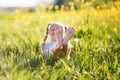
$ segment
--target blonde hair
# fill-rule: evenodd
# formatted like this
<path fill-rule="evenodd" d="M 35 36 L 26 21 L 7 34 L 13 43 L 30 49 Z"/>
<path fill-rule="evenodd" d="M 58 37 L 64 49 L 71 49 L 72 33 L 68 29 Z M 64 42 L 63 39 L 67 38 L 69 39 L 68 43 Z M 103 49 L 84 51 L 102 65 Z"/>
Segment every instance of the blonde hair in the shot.
<path fill-rule="evenodd" d="M 63 24 L 59 22 L 54 22 L 52 23 L 48 23 L 47 25 L 45 37 L 43 39 L 42 43 L 40 45 L 40 52 L 44 53 L 45 45 L 46 41 L 48 37 L 49 31 L 50 28 L 56 24 L 62 26 L 66 34 L 68 26 Z"/>

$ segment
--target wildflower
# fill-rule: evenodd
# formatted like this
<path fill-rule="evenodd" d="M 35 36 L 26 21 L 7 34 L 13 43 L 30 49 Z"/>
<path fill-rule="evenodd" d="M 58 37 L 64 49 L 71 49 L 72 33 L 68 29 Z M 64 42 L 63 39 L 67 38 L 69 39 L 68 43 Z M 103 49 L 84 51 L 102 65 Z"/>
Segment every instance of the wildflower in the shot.
<path fill-rule="evenodd" d="M 12 44 L 8 41 L 7 44 L 8 45 Z"/>
<path fill-rule="evenodd" d="M 120 68 L 118 68 L 118 72 L 120 72 Z"/>
<path fill-rule="evenodd" d="M 63 5 L 61 5 L 61 10 L 64 10 L 65 8 L 65 6 Z"/>
<path fill-rule="evenodd" d="M 71 6 L 70 9 L 73 10 L 74 10 L 74 6 Z"/>
<path fill-rule="evenodd" d="M 61 8 L 64 8 L 66 6 L 62 5 L 61 4 Z"/>
<path fill-rule="evenodd" d="M 106 52 L 106 49 L 104 48 L 100 49 L 104 52 Z"/>
<path fill-rule="evenodd" d="M 86 2 L 85 6 L 87 7 L 91 6 L 91 3 L 90 2 Z"/>
<path fill-rule="evenodd" d="M 113 28 L 113 31 L 116 32 L 117 32 L 117 28 Z"/>
<path fill-rule="evenodd" d="M 109 35 L 107 35 L 107 38 L 110 39 L 112 37 Z"/>
<path fill-rule="evenodd" d="M 117 15 L 115 18 L 116 21 L 119 21 L 119 19 Z"/>
<path fill-rule="evenodd" d="M 83 69 L 83 74 L 88 74 L 88 72 L 84 70 Z"/>
<path fill-rule="evenodd" d="M 75 2 L 79 2 L 79 0 L 75 0 Z"/>
<path fill-rule="evenodd" d="M 111 11 L 116 11 L 116 8 L 112 6 L 111 9 Z"/>
<path fill-rule="evenodd" d="M 71 6 L 73 6 L 75 4 L 72 2 L 67 3 Z"/>
<path fill-rule="evenodd" d="M 58 10 L 59 8 L 59 6 L 57 4 L 55 7 L 55 10 Z"/>
<path fill-rule="evenodd" d="M 108 6 L 104 3 L 103 2 L 102 6 L 105 10 L 107 7 Z"/>
<path fill-rule="evenodd" d="M 104 29 L 106 29 L 108 27 L 106 23 L 104 21 L 102 24 Z"/>
<path fill-rule="evenodd" d="M 74 38 L 74 42 L 79 42 L 79 38 Z"/>
<path fill-rule="evenodd" d="M 48 8 L 48 10 L 52 10 L 53 6 L 51 4 Z"/>
<path fill-rule="evenodd" d="M 97 6 L 97 9 L 100 9 L 100 6 Z"/>

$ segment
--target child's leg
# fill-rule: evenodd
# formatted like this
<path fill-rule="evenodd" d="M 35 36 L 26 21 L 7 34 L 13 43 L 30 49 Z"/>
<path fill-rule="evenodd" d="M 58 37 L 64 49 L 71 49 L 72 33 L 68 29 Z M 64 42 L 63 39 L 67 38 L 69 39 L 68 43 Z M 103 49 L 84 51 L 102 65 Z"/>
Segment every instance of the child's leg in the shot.
<path fill-rule="evenodd" d="M 63 36 L 63 29 L 59 27 L 58 27 L 55 32 L 56 38 L 57 36 L 57 40 L 56 43 L 52 48 L 53 53 L 57 55 L 58 53 L 59 51 L 60 53 L 60 48 L 63 48 L 62 44 Z"/>
<path fill-rule="evenodd" d="M 68 42 L 73 36 L 75 32 L 74 28 L 70 27 L 67 29 L 67 32 L 64 38 L 63 39 L 63 45 L 69 44 L 68 43 Z"/>
<path fill-rule="evenodd" d="M 62 27 L 57 27 L 56 32 L 55 30 L 55 34 L 57 38 L 57 42 L 60 47 L 62 47 L 63 34 L 63 30 Z"/>
<path fill-rule="evenodd" d="M 69 54 L 71 50 L 69 46 L 68 45 L 69 43 L 68 42 L 73 36 L 75 32 L 74 28 L 70 27 L 69 27 L 65 36 L 63 39 L 63 43 L 62 41 L 63 46 L 63 50 L 61 50 L 65 53 L 60 53 L 65 56 Z"/>

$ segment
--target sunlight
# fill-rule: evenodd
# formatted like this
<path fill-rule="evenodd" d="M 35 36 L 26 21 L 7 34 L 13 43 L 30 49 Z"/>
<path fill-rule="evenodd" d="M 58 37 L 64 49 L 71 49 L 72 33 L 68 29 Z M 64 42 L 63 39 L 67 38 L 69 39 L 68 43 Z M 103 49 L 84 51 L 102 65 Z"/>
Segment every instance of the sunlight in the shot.
<path fill-rule="evenodd" d="M 53 4 L 54 0 L 1 0 L 0 3 L 0 7 L 34 7 L 41 4 Z"/>

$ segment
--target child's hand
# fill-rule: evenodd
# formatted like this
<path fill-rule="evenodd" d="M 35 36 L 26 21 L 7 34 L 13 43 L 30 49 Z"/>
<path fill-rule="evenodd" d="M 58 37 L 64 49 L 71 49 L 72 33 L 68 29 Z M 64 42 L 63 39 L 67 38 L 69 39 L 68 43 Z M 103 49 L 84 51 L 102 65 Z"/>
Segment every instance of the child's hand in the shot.
<path fill-rule="evenodd" d="M 76 31 L 74 27 L 73 26 L 72 28 L 75 33 Z"/>

